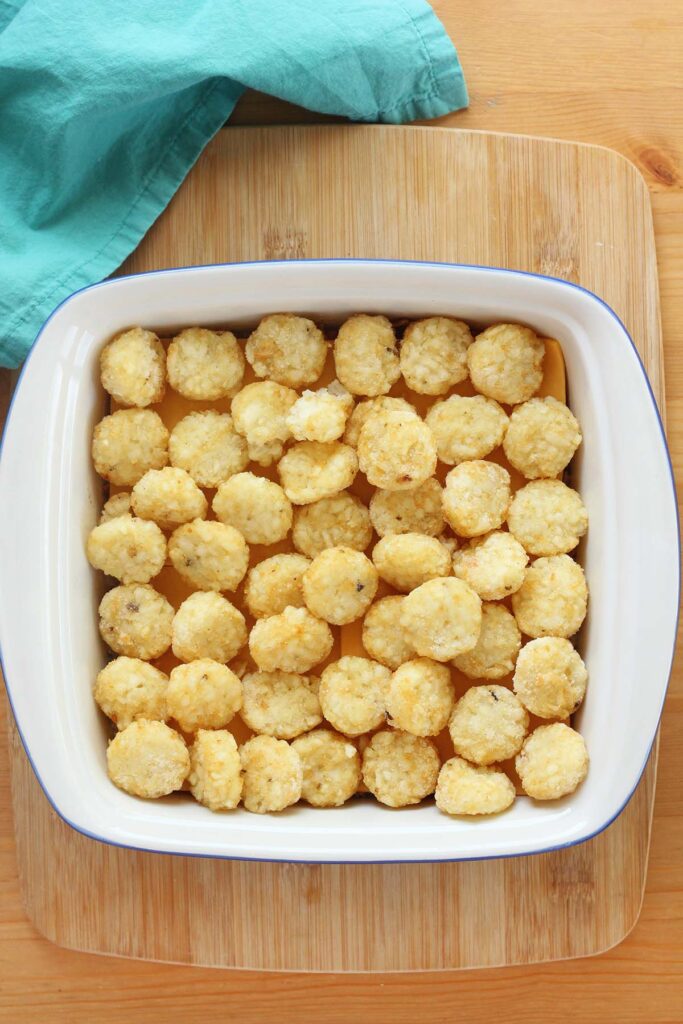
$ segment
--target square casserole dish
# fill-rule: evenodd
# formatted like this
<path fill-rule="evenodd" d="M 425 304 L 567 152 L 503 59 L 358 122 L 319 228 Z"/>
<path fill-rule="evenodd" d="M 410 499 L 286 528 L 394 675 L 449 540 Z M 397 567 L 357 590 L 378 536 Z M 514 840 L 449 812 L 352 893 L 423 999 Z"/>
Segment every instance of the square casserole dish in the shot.
<path fill-rule="evenodd" d="M 73 294 L 47 320 L 27 361 L 12 404 L 0 462 L 0 560 L 2 567 L 0 634 L 6 684 L 23 743 L 46 796 L 61 817 L 81 833 L 115 845 L 169 853 L 266 860 L 345 862 L 452 860 L 530 854 L 579 843 L 604 829 L 625 807 L 643 772 L 657 729 L 670 672 L 679 604 L 679 542 L 674 484 L 661 421 L 637 351 L 617 316 L 595 295 L 564 281 L 500 269 L 391 261 L 325 260 L 223 265 L 155 272 L 108 281 Z M 247 328 L 272 311 L 295 311 L 333 322 L 360 311 L 416 318 L 442 313 L 478 324 L 519 320 L 562 342 L 567 370 L 569 401 L 581 424 L 585 439 L 574 464 L 574 482 L 588 507 L 591 529 L 579 552 L 590 586 L 589 615 L 578 643 L 590 672 L 586 699 L 576 719 L 592 757 L 588 778 L 574 795 L 543 805 L 522 796 L 507 813 L 482 820 L 448 818 L 431 803 L 398 812 L 365 799 L 323 811 L 300 805 L 278 815 L 257 816 L 242 809 L 221 816 L 180 795 L 148 803 L 117 790 L 106 777 L 106 725 L 92 698 L 92 684 L 106 657 L 97 629 L 97 608 L 103 584 L 87 562 L 83 546 L 102 504 L 102 486 L 90 463 L 92 426 L 106 412 L 98 365 L 101 347 L 116 332 L 137 322 L 164 333 L 192 323 Z"/>

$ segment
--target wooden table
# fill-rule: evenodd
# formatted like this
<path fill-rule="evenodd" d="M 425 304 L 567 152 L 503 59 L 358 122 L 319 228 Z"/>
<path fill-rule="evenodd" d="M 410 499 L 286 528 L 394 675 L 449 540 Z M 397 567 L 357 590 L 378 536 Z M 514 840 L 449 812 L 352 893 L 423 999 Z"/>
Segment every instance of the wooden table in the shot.
<path fill-rule="evenodd" d="M 11 820 L 5 722 L 0 739 L 0 1021 L 57 1022 L 192 1021 L 233 1018 L 244 1024 L 270 1018 L 277 1021 L 345 1022 L 370 1011 L 377 1022 L 451 1021 L 550 1024 L 567 1020 L 679 1024 L 683 1016 L 683 740 L 683 665 L 677 659 L 662 726 L 659 776 L 649 876 L 642 915 L 633 932 L 620 946 L 598 958 L 500 971 L 390 976 L 282 976 L 200 970 L 74 954 L 50 945 L 28 923 L 20 904 Z M 553 136 L 613 146 L 639 167 L 651 190 L 657 236 L 667 379 L 667 418 L 676 475 L 683 467 L 683 362 L 676 359 L 676 341 L 683 331 L 683 89 L 680 84 L 680 56 L 683 45 L 683 9 L 667 0 L 619 0 L 619 4 L 587 0 L 509 0 L 503 8 L 492 0 L 468 4 L 439 0 L 434 5 L 457 45 L 471 91 L 471 109 L 442 120 L 452 126 Z M 321 119 L 256 94 L 242 101 L 233 119 L 242 124 Z M 9 374 L 0 378 L 0 403 L 9 391 Z"/>

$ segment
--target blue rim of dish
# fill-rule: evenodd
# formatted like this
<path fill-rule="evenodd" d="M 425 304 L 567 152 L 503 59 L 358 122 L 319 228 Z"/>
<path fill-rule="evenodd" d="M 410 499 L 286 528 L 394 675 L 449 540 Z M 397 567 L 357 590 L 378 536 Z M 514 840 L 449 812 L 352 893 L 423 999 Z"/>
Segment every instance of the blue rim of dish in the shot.
<path fill-rule="evenodd" d="M 142 277 L 199 271 L 221 267 L 266 265 L 289 266 L 293 264 L 362 263 L 439 267 L 475 270 L 546 280 L 584 293 L 599 303 L 620 326 L 631 347 L 643 377 L 655 414 L 669 470 L 677 535 L 678 570 L 677 608 L 667 680 L 659 710 L 656 728 L 633 787 L 619 808 L 599 828 L 580 838 L 530 851 L 515 853 L 452 857 L 385 860 L 315 860 L 311 859 L 238 856 L 218 853 L 205 853 L 161 850 L 119 842 L 100 836 L 73 822 L 62 813 L 52 798 L 35 765 L 16 714 L 0 650 L 0 665 L 13 718 L 29 763 L 48 802 L 59 818 L 81 835 L 111 847 L 170 856 L 271 863 L 323 864 L 336 865 L 446 863 L 507 859 L 550 853 L 576 846 L 595 838 L 608 828 L 623 812 L 639 785 L 648 762 L 660 727 L 674 659 L 680 614 L 681 588 L 681 534 L 675 476 L 663 422 L 648 376 L 635 343 L 619 316 L 601 297 L 581 285 L 549 275 L 507 268 L 423 260 L 377 259 L 330 257 L 315 259 L 238 261 L 154 270 L 107 279 L 76 290 L 60 302 L 42 325 L 28 353 L 14 389 L 0 443 L 0 466 L 6 434 L 10 424 L 15 399 L 25 372 L 47 326 L 62 307 L 83 292 L 111 286 L 117 282 Z"/>

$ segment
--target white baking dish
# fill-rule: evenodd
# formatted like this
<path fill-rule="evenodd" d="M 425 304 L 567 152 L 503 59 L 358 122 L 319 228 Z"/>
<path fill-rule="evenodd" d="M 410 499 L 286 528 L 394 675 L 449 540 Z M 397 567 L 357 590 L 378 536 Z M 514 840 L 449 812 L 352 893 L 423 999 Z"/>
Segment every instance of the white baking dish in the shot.
<path fill-rule="evenodd" d="M 75 293 L 47 320 L 29 357 L 13 402 L 0 460 L 0 554 L 2 569 L 0 632 L 6 684 L 23 742 L 45 794 L 63 819 L 83 833 L 109 843 L 155 851 L 223 857 L 333 862 L 447 860 L 534 853 L 580 842 L 600 831 L 624 808 L 642 773 L 657 729 L 670 670 L 679 602 L 679 542 L 674 486 L 663 432 L 649 384 L 632 342 L 615 314 L 593 294 L 562 281 L 504 270 L 439 264 L 330 260 L 225 265 L 165 271 L 109 281 Z M 86 562 L 83 544 L 101 505 L 101 486 L 91 467 L 89 449 L 92 426 L 105 410 L 98 378 L 98 356 L 103 343 L 118 329 L 138 323 L 160 330 L 196 323 L 246 326 L 272 310 L 305 312 L 333 321 L 360 310 L 412 317 L 449 313 L 479 323 L 518 319 L 561 341 L 566 359 L 571 405 L 583 427 L 584 439 L 574 476 L 590 512 L 590 533 L 580 552 L 591 589 L 590 612 L 580 643 L 590 676 L 587 698 L 577 718 L 592 758 L 588 778 L 575 794 L 556 803 L 537 804 L 523 797 L 505 814 L 482 820 L 449 819 L 430 805 L 395 811 L 363 799 L 325 812 L 300 805 L 282 814 L 261 817 L 242 810 L 219 816 L 183 796 L 149 803 L 123 794 L 108 781 L 105 768 L 105 725 L 91 697 L 93 679 L 106 658 L 98 636 L 96 611 L 102 583 Z"/>

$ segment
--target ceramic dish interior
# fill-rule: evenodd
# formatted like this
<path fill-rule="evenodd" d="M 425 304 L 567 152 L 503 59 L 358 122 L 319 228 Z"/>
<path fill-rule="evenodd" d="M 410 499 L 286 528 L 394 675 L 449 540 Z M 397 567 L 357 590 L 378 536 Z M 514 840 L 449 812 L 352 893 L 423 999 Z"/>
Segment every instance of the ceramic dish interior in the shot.
<path fill-rule="evenodd" d="M 0 605 L 0 635 L 7 688 L 22 738 L 44 792 L 59 814 L 78 831 L 110 843 L 164 852 L 222 857 L 335 862 L 446 860 L 528 854 L 577 843 L 599 832 L 624 808 L 643 771 L 656 732 L 669 675 L 677 621 L 679 579 L 678 530 L 674 486 L 662 427 L 650 387 L 632 342 L 616 315 L 597 296 L 563 281 L 504 270 L 440 264 L 333 260 L 223 265 L 158 272 L 109 281 L 74 294 L 48 319 L 29 357 L 12 405 L 0 462 L 0 559 L 4 578 Z M 91 697 L 93 679 L 106 658 L 97 631 L 97 606 L 102 583 L 86 562 L 83 540 L 96 521 L 102 498 L 101 483 L 92 470 L 89 450 L 92 427 L 106 409 L 98 377 L 99 351 L 114 332 L 137 322 L 165 333 L 192 323 L 246 328 L 273 310 L 300 312 L 334 322 L 360 310 L 414 318 L 437 314 L 454 315 L 475 323 L 517 320 L 561 341 L 566 361 L 570 403 L 582 426 L 585 440 L 574 466 L 574 481 L 588 508 L 591 527 L 580 553 L 591 590 L 590 613 L 579 642 L 591 681 L 577 721 L 592 757 L 588 778 L 576 793 L 558 802 L 539 804 L 521 797 L 507 814 L 475 821 L 442 816 L 432 803 L 398 812 L 362 799 L 324 812 L 301 805 L 279 815 L 215 814 L 181 796 L 150 803 L 132 798 L 110 784 L 105 765 L 105 724 Z"/>

